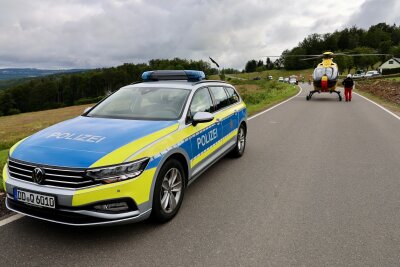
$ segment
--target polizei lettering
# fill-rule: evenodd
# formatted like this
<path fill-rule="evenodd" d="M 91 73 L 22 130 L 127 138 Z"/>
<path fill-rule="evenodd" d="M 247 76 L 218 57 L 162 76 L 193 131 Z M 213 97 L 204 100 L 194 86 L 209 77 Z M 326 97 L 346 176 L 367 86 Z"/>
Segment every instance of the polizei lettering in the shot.
<path fill-rule="evenodd" d="M 217 129 L 214 129 L 210 131 L 209 132 L 198 137 L 197 140 L 198 149 L 201 147 L 199 146 L 204 146 L 206 145 L 218 137 L 218 134 Z"/>
<path fill-rule="evenodd" d="M 47 138 L 51 138 L 62 139 L 78 141 L 85 142 L 98 143 L 104 140 L 107 137 L 93 135 L 87 134 L 80 134 L 64 132 L 55 132 L 45 137 Z"/>

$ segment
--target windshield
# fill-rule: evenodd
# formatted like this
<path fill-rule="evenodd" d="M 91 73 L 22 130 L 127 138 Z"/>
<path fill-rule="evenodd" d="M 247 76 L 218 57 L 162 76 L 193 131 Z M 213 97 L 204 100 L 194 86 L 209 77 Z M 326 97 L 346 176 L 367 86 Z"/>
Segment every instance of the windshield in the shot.
<path fill-rule="evenodd" d="M 336 80 L 338 76 L 338 72 L 336 68 L 325 68 L 321 67 L 315 69 L 313 75 L 313 79 L 318 81 L 319 79 L 320 81 L 323 75 L 327 75 L 328 79 L 331 80 Z"/>
<path fill-rule="evenodd" d="M 184 89 L 160 88 L 134 88 L 130 87 L 121 89 L 113 94 L 89 112 L 86 116 L 91 117 L 119 118 L 126 119 L 151 120 L 174 120 L 179 119 L 183 109 L 183 107 L 190 92 L 190 90 Z"/>

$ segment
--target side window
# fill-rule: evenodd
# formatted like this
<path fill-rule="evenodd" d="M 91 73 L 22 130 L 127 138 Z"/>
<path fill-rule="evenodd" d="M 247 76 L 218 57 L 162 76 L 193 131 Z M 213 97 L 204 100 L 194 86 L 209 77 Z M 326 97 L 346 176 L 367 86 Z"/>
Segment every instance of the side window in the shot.
<path fill-rule="evenodd" d="M 215 100 L 216 110 L 219 110 L 229 105 L 230 105 L 229 100 L 225 91 L 223 87 L 210 87 L 210 90 Z"/>
<path fill-rule="evenodd" d="M 190 108 L 190 112 L 189 116 L 193 116 L 198 112 L 212 112 L 213 106 L 212 100 L 208 89 L 206 88 L 202 88 L 195 92 L 195 94 L 193 97 L 192 102 Z"/>
<path fill-rule="evenodd" d="M 239 97 L 235 90 L 233 88 L 229 87 L 225 87 L 226 91 L 228 95 L 228 97 L 230 104 L 233 104 L 239 102 Z"/>

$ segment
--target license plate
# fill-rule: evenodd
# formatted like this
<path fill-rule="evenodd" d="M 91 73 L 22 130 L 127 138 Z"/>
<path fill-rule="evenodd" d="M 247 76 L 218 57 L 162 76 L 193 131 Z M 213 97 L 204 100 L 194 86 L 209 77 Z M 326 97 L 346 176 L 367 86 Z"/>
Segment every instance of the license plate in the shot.
<path fill-rule="evenodd" d="M 34 193 L 20 190 L 15 188 L 14 193 L 14 199 L 20 202 L 26 203 L 27 204 L 32 205 L 49 208 L 55 208 L 55 197 L 51 196 Z"/>

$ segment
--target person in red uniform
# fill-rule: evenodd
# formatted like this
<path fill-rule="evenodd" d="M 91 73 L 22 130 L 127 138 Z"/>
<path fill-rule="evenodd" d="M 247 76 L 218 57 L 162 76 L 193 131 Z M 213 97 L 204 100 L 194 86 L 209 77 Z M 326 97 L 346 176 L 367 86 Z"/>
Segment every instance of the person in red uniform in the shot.
<path fill-rule="evenodd" d="M 351 74 L 348 74 L 346 78 L 347 79 L 344 79 L 342 83 L 345 89 L 345 98 L 346 102 L 351 101 L 352 97 L 352 91 L 354 84 L 354 82 L 352 78 L 351 79 Z"/>

